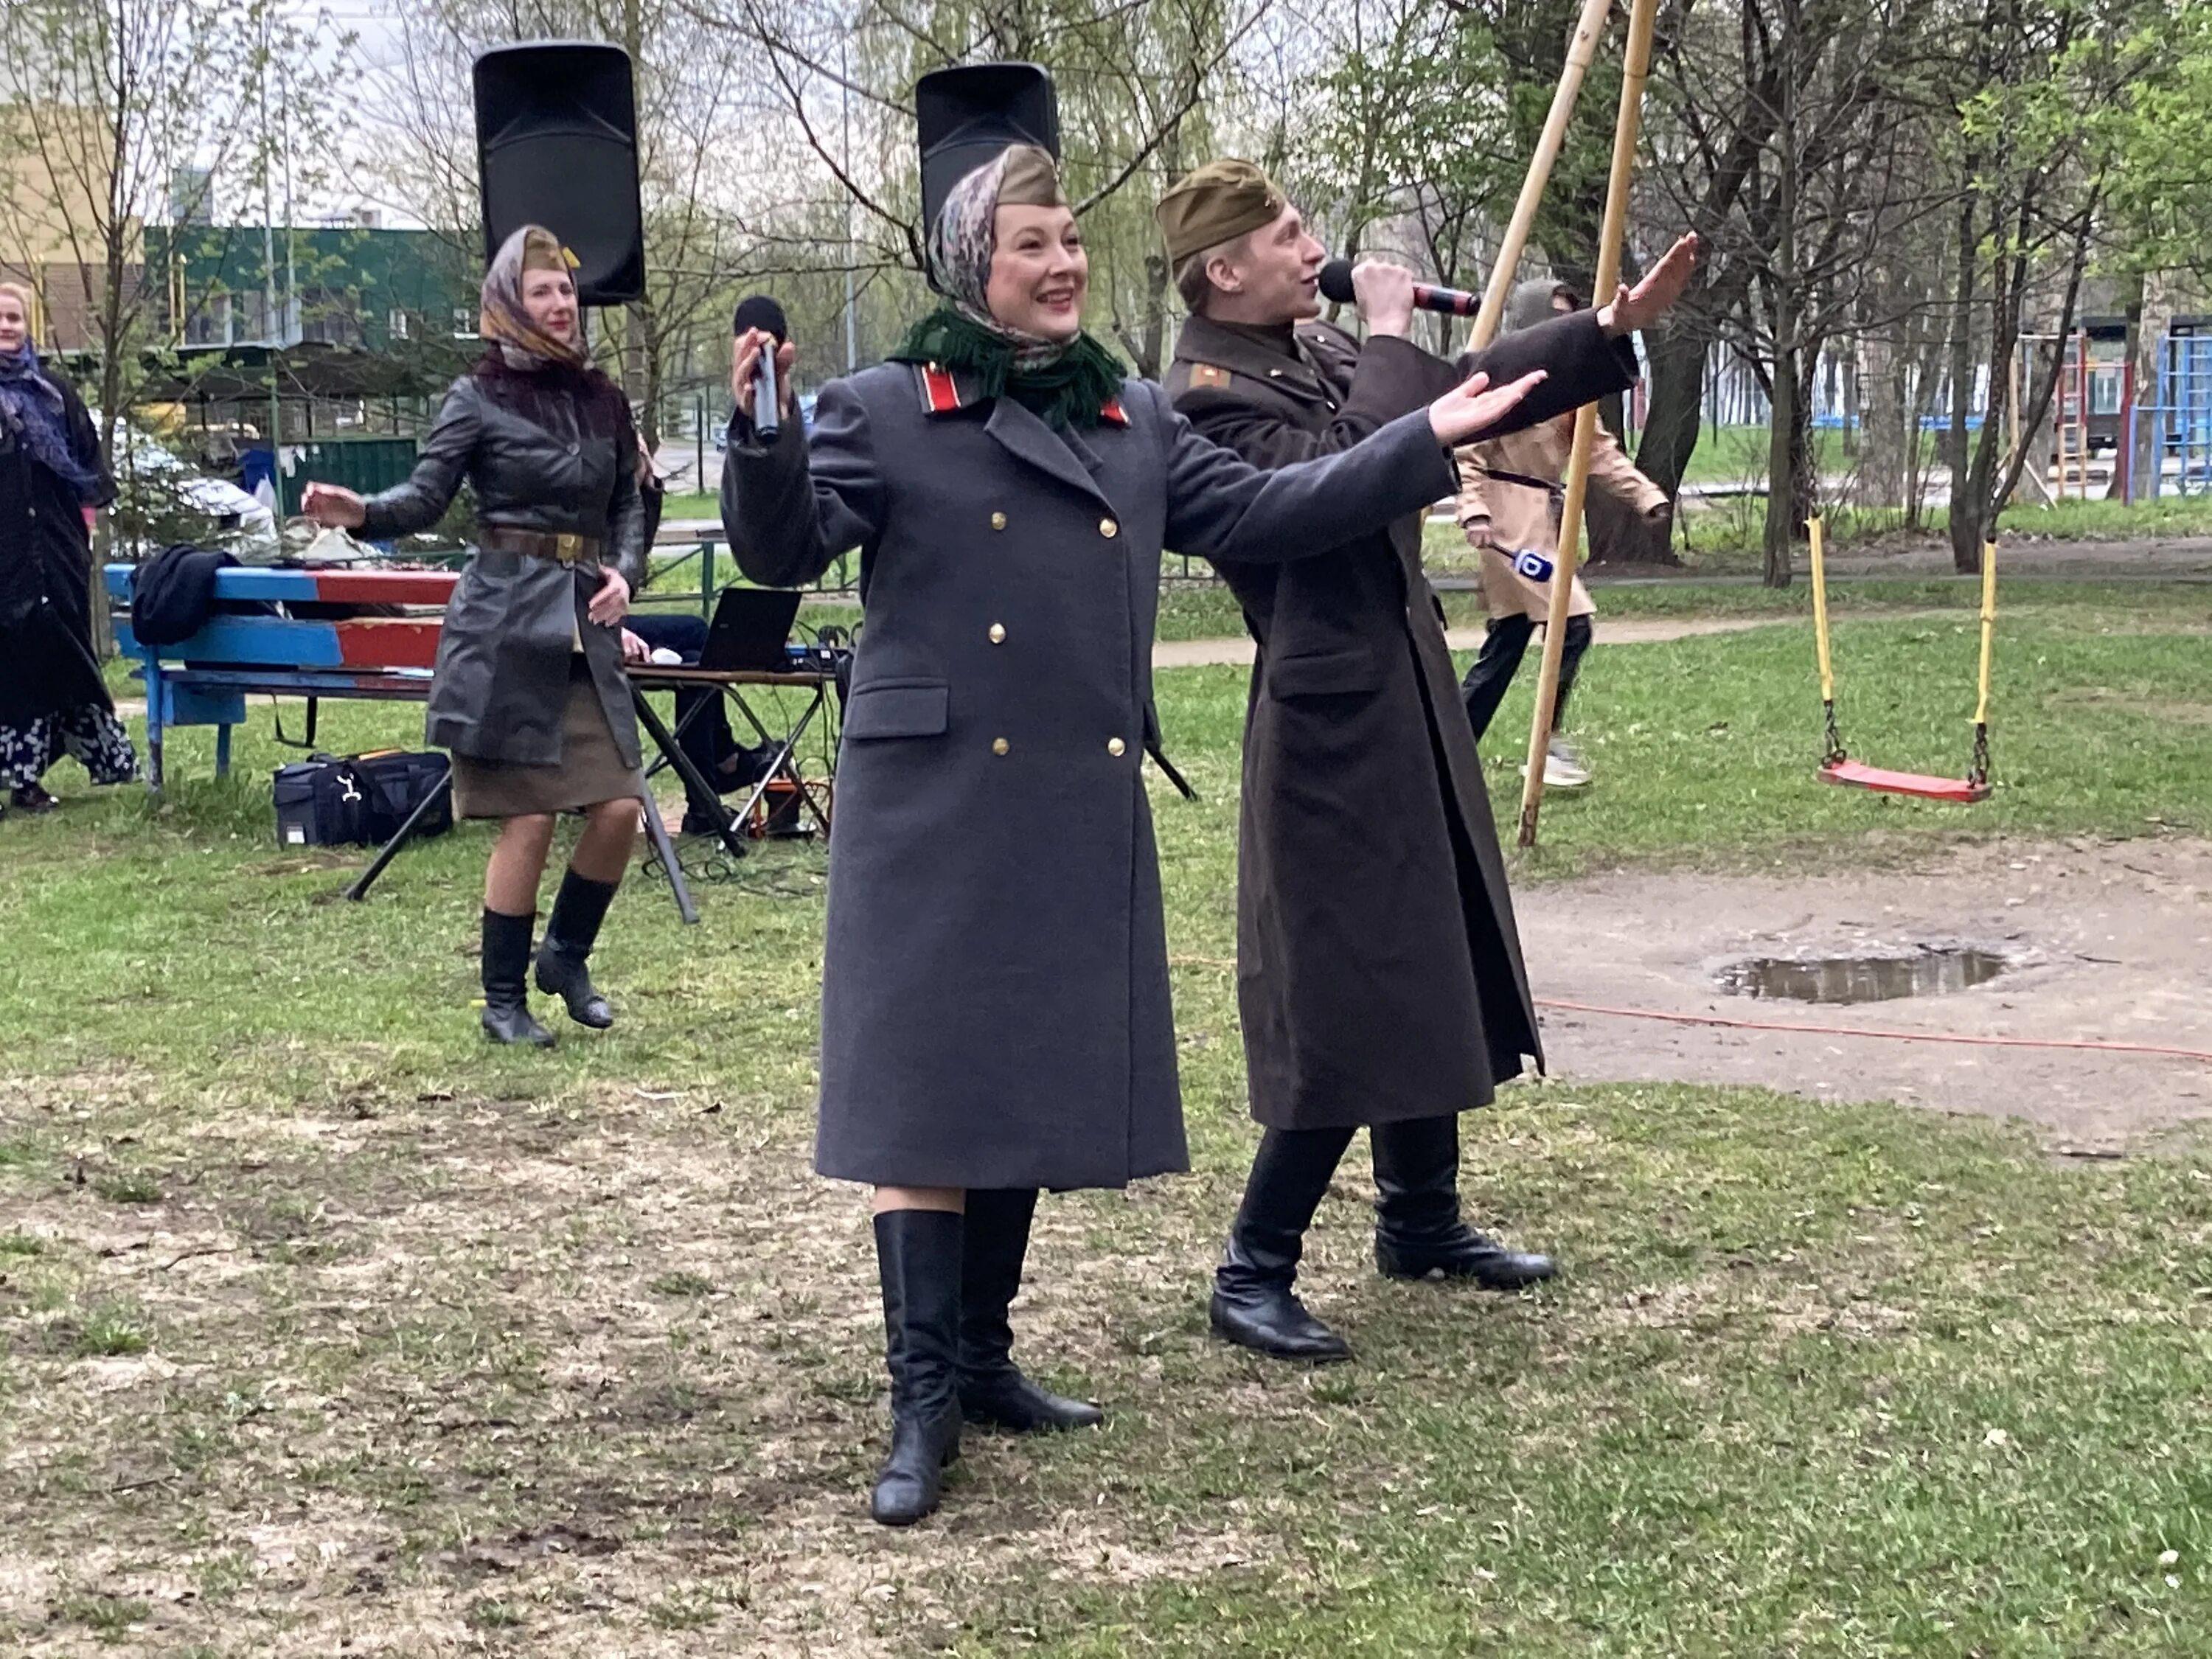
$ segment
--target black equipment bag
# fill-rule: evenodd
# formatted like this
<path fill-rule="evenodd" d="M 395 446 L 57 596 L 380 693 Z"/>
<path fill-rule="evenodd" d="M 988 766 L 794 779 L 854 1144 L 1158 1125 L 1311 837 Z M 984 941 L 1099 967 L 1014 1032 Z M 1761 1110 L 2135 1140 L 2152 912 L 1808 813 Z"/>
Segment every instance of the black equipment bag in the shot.
<path fill-rule="evenodd" d="M 276 769 L 274 783 L 277 840 L 283 846 L 380 845 L 390 840 L 416 806 L 433 791 L 445 792 L 444 798 L 416 827 L 416 836 L 444 834 L 453 823 L 450 793 L 445 791 L 449 763 L 441 754 L 393 750 L 346 757 L 317 757 Z"/>

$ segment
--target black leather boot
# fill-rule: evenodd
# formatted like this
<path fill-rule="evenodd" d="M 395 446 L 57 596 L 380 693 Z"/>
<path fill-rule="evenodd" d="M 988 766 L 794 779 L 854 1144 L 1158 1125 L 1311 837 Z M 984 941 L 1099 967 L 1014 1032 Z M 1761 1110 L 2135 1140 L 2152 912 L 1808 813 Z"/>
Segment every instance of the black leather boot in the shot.
<path fill-rule="evenodd" d="M 966 1195 L 958 1382 L 961 1406 L 966 1421 L 1025 1434 L 1097 1425 L 1105 1413 L 1095 1404 L 1054 1395 L 1029 1379 L 1011 1359 L 1010 1305 L 1019 1290 L 1036 1200 L 1036 1188 L 970 1189 Z"/>
<path fill-rule="evenodd" d="M 1231 1341 L 1279 1358 L 1323 1364 L 1351 1358 L 1348 1345 L 1307 1310 L 1292 1291 L 1304 1233 L 1353 1133 L 1350 1129 L 1269 1130 L 1263 1136 L 1216 1280 L 1208 1315 L 1212 1329 Z"/>
<path fill-rule="evenodd" d="M 906 1209 L 878 1214 L 874 1220 L 891 1383 L 892 1443 L 872 1493 L 871 1512 L 877 1522 L 894 1526 L 913 1524 L 939 1507 L 943 1470 L 958 1454 L 962 1419 L 957 1376 L 959 1335 L 963 1222 L 957 1212 Z"/>
<path fill-rule="evenodd" d="M 486 909 L 482 915 L 481 969 L 485 1002 L 480 1022 L 486 1036 L 498 1043 L 550 1047 L 554 1036 L 535 1020 L 528 1009 L 526 977 L 535 918 L 529 915 L 509 915 Z"/>
<path fill-rule="evenodd" d="M 534 964 L 537 987 L 544 994 L 562 997 L 571 1020 L 593 1029 L 607 1029 L 614 1023 L 613 1012 L 591 981 L 586 962 L 618 885 L 584 878 L 572 867 L 566 871 Z"/>
<path fill-rule="evenodd" d="M 1459 1138 L 1455 1115 L 1378 1125 L 1370 1131 L 1377 1193 L 1376 1260 L 1385 1277 L 1403 1279 L 1471 1279 L 1487 1290 L 1516 1291 L 1553 1276 L 1556 1267 L 1548 1255 L 1514 1251 L 1464 1224 L 1458 1194 Z"/>

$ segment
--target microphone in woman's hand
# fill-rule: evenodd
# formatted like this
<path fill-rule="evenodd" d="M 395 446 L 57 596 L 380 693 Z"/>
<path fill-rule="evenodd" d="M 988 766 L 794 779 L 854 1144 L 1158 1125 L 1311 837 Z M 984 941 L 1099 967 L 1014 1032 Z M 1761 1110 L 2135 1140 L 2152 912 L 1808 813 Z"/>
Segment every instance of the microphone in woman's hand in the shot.
<path fill-rule="evenodd" d="M 771 335 L 773 343 L 761 352 L 755 368 L 752 422 L 757 434 L 763 441 L 774 441 L 780 430 L 780 398 L 776 378 L 777 349 L 787 340 L 787 320 L 781 304 L 772 297 L 757 295 L 744 299 L 735 309 L 732 334 L 740 338 L 750 330 L 759 330 Z"/>

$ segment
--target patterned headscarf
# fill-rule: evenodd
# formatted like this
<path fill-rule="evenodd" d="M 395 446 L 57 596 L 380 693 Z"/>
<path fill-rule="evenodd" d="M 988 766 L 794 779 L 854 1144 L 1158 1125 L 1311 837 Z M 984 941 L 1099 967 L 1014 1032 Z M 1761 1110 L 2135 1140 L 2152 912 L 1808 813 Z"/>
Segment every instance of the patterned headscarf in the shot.
<path fill-rule="evenodd" d="M 963 317 L 1012 345 L 1016 371 L 1034 369 L 1054 362 L 1073 344 L 1073 340 L 1053 340 L 1006 326 L 989 313 L 987 296 L 995 242 L 995 212 L 1001 204 L 1060 204 L 1056 170 L 1046 152 L 1032 145 L 1013 145 L 963 177 L 949 192 L 930 234 L 927 253 L 931 271 L 939 288 Z"/>
<path fill-rule="evenodd" d="M 580 368 L 589 361 L 579 340 L 562 341 L 547 332 L 530 317 L 522 299 L 525 273 L 539 270 L 573 273 L 575 263 L 558 239 L 543 227 L 526 225 L 514 232 L 503 244 L 488 268 L 481 289 L 479 331 L 485 339 L 497 343 L 508 367 L 526 370 L 554 363 Z"/>
<path fill-rule="evenodd" d="M 98 461 L 88 466 L 73 452 L 67 424 L 65 400 L 27 339 L 14 352 L 0 352 L 0 432 L 15 439 L 33 459 L 61 479 L 83 502 L 93 503 L 102 491 Z M 29 292 L 15 283 L 0 283 L 0 294 L 16 300 L 28 319 L 33 310 Z"/>

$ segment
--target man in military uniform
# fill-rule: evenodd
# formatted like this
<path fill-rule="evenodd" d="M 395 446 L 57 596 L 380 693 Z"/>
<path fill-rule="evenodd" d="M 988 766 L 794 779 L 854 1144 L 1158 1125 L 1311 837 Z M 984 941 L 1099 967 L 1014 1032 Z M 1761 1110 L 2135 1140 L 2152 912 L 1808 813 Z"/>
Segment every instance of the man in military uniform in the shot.
<path fill-rule="evenodd" d="M 1240 820 L 1238 983 L 1253 1115 L 1266 1129 L 1214 1285 L 1210 1321 L 1227 1339 L 1281 1358 L 1346 1359 L 1348 1346 L 1304 1307 L 1292 1290 L 1304 1232 L 1356 1128 L 1370 1128 L 1377 1191 L 1376 1259 L 1385 1275 L 1516 1290 L 1552 1275 L 1549 1258 L 1505 1249 L 1461 1218 L 1456 1114 L 1485 1103 L 1541 1048 L 1489 803 L 1436 601 L 1422 572 L 1418 515 L 1370 537 L 1279 565 L 1219 564 L 1259 647 L 1249 699 Z M 1370 262 L 1353 273 L 1366 343 L 1316 320 L 1322 248 L 1273 181 L 1249 162 L 1224 159 L 1199 168 L 1170 191 L 1158 210 L 1178 288 L 1190 310 L 1166 384 L 1176 407 L 1205 435 L 1269 468 L 1344 449 L 1478 369 L 1498 383 L 1540 368 L 1549 376 L 1510 417 L 1517 429 L 1629 386 L 1638 371 L 1627 333 L 1651 322 L 1680 294 L 1695 255 L 1687 238 L 1614 305 L 1517 331 L 1480 356 L 1450 363 L 1412 345 L 1413 278 L 1401 268 Z"/>

